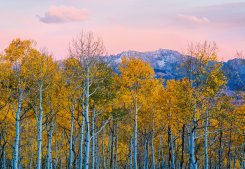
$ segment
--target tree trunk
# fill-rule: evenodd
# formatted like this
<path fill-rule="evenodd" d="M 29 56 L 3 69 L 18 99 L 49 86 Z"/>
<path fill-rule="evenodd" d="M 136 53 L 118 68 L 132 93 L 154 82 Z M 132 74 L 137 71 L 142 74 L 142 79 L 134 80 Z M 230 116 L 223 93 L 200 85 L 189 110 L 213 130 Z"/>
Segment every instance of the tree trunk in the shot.
<path fill-rule="evenodd" d="M 106 167 L 106 168 L 110 168 L 110 161 L 111 157 L 110 159 L 111 152 L 110 154 L 111 150 L 111 146 L 112 142 L 110 134 L 108 137 L 109 137 L 108 140 L 109 138 L 107 146 L 107 158 L 106 162 L 107 160 Z"/>
<path fill-rule="evenodd" d="M 245 141 L 243 136 L 243 141 L 241 149 L 242 149 L 240 159 L 240 168 L 241 168 L 245 169 Z"/>
<path fill-rule="evenodd" d="M 2 161 L 1 159 L 2 166 L 1 164 L 2 169 L 6 169 L 6 144 L 4 143 L 2 150 Z"/>
<path fill-rule="evenodd" d="M 118 168 L 118 124 L 116 121 L 116 127 L 115 131 L 116 129 L 115 133 L 116 137 L 115 140 L 116 138 L 115 144 L 116 142 L 115 149 L 115 166 L 114 164 L 115 168 L 116 169 Z"/>
<path fill-rule="evenodd" d="M 227 159 L 228 157 L 227 162 L 227 169 L 230 169 L 231 167 L 231 152 L 232 140 L 232 136 L 231 138 L 232 134 L 232 129 L 230 129 L 229 140 L 228 152 L 227 155 L 228 153 L 227 157 L 228 155 Z"/>
<path fill-rule="evenodd" d="M 158 169 L 161 169 L 161 148 L 159 146 L 158 151 Z"/>
<path fill-rule="evenodd" d="M 16 129 L 15 134 L 16 134 L 15 137 L 14 150 L 13 165 L 13 169 L 18 169 L 19 154 L 19 150 L 20 134 L 20 115 L 22 107 L 23 97 L 23 93 L 22 89 L 19 89 L 18 106 L 18 108 L 16 112 L 16 126 L 15 131 Z"/>
<path fill-rule="evenodd" d="M 209 121 L 208 123 L 209 116 L 209 112 L 207 110 L 206 113 L 205 123 L 204 130 L 204 147 L 205 161 L 204 169 L 209 169 L 209 165 L 208 167 L 209 163 L 208 150 L 208 125 Z"/>
<path fill-rule="evenodd" d="M 236 167 L 236 156 L 234 156 L 233 163 L 233 169 L 237 168 Z"/>
<path fill-rule="evenodd" d="M 171 127 L 168 128 L 169 142 L 169 146 L 171 157 L 171 169 L 175 169 L 175 153 L 174 155 L 175 151 L 174 153 L 173 140 L 172 131 Z"/>
<path fill-rule="evenodd" d="M 38 144 L 37 157 L 38 155 L 37 160 L 37 169 L 41 169 L 42 167 L 41 168 L 42 162 L 42 121 L 43 115 L 42 100 L 43 99 L 42 92 L 42 84 L 40 85 L 39 98 L 39 115 L 37 115 L 38 117 L 37 116 L 38 122 Z"/>
<path fill-rule="evenodd" d="M 137 99 L 136 97 L 135 104 L 134 119 L 134 169 L 138 169 L 137 160 L 138 160 L 137 157 L 137 150 L 138 152 L 137 148 L 137 144 L 138 136 L 137 138 L 138 134 L 138 106 Z"/>
<path fill-rule="evenodd" d="M 47 160 L 47 169 L 52 169 L 52 134 L 53 130 L 52 132 L 52 126 L 51 126 L 48 132 L 48 145 Z"/>
<path fill-rule="evenodd" d="M 221 169 L 222 169 L 222 165 L 223 167 L 222 162 L 222 136 L 223 134 L 222 127 L 221 125 L 220 131 L 219 144 L 219 148 L 218 153 L 219 151 L 218 156 L 218 161 L 219 159 L 218 164 L 218 168 Z"/>
<path fill-rule="evenodd" d="M 57 134 L 57 125 L 55 121 L 55 127 L 54 125 L 55 131 L 55 166 L 54 164 L 55 168 L 56 169 L 58 168 L 58 159 L 59 161 L 58 154 L 58 147 Z"/>
<path fill-rule="evenodd" d="M 85 140 L 85 150 L 84 165 L 84 169 L 88 169 L 89 167 L 90 148 L 90 132 L 89 115 L 89 99 L 90 95 L 89 88 L 89 67 L 87 67 L 86 70 L 86 81 L 85 98 L 85 120 L 86 128 L 85 126 L 86 131 Z"/>
<path fill-rule="evenodd" d="M 82 169 L 83 165 L 83 149 L 84 137 L 84 133 L 85 119 L 84 106 L 85 108 L 84 103 L 84 102 L 82 99 L 82 110 L 83 108 L 82 113 L 82 122 L 80 132 L 80 138 L 79 153 L 79 169 Z"/>
<path fill-rule="evenodd" d="M 91 169 L 94 169 L 95 165 L 95 104 L 94 107 L 92 114 L 92 128 L 91 126 L 92 134 L 92 165 Z"/>
<path fill-rule="evenodd" d="M 46 119 L 46 123 L 47 139 L 48 140 L 47 147 L 47 169 L 52 169 L 52 143 L 53 127 L 53 122 L 48 120 L 50 119 L 49 118 L 47 114 Z M 53 112 L 53 110 L 51 111 Z M 53 115 L 53 113 L 51 114 Z"/>
<path fill-rule="evenodd" d="M 133 140 L 131 136 L 130 139 L 130 169 L 133 169 Z"/>
<path fill-rule="evenodd" d="M 145 141 L 144 154 L 144 169 L 148 169 L 148 137 L 145 131 Z"/>
<path fill-rule="evenodd" d="M 182 169 L 184 166 L 184 153 L 185 149 L 184 151 L 185 145 L 185 123 L 182 128 L 182 148 L 181 157 L 180 168 Z"/>
<path fill-rule="evenodd" d="M 197 167 L 195 157 L 195 128 L 193 128 L 190 133 L 189 140 L 189 154 L 190 158 L 189 156 L 190 160 L 190 169 L 197 169 Z"/>
<path fill-rule="evenodd" d="M 160 142 L 162 153 L 162 155 L 160 156 L 162 156 L 161 169 L 164 169 L 165 167 L 164 153 L 164 147 L 163 143 L 163 139 L 161 136 L 160 141 Z"/>
<path fill-rule="evenodd" d="M 96 135 L 96 169 L 100 169 L 100 158 L 99 145 L 98 137 Z"/>
<path fill-rule="evenodd" d="M 71 116 L 70 131 L 70 135 L 69 150 L 69 169 L 72 169 L 73 167 L 73 154 L 72 150 L 73 142 L 73 135 L 74 121 L 74 108 L 75 110 L 74 106 L 74 102 L 72 100 L 72 105 Z"/>
<path fill-rule="evenodd" d="M 151 143 L 152 157 L 152 169 L 155 169 L 155 150 L 154 147 L 155 149 L 154 144 L 154 136 L 155 138 L 154 131 L 154 119 L 152 118 L 153 119 L 152 130 L 152 138 Z"/>
<path fill-rule="evenodd" d="M 105 151 L 105 147 L 104 138 L 105 132 L 103 128 L 102 135 L 102 157 L 103 161 L 102 164 L 103 162 L 103 167 L 101 168 L 106 169 L 106 164 Z"/>
<path fill-rule="evenodd" d="M 114 141 L 115 143 L 114 138 L 115 128 L 114 121 L 113 123 L 111 137 L 111 145 L 110 154 L 111 152 L 110 159 L 110 168 L 113 169 L 114 169 Z"/>

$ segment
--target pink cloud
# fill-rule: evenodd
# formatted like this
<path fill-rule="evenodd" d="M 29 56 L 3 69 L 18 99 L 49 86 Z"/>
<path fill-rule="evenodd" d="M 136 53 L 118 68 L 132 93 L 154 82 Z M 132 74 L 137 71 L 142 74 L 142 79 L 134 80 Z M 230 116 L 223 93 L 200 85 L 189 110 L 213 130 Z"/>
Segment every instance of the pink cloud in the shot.
<path fill-rule="evenodd" d="M 77 22 L 86 21 L 84 20 L 88 19 L 88 10 L 86 9 L 80 9 L 70 6 L 66 6 L 62 5 L 60 6 L 51 6 L 48 11 L 44 14 L 44 16 L 37 16 L 41 22 L 48 23 L 58 23 L 73 22 Z"/>
<path fill-rule="evenodd" d="M 196 24 L 202 24 L 209 23 L 210 21 L 208 18 L 204 17 L 198 17 L 193 15 L 179 14 L 178 13 L 177 18 L 181 20 L 190 22 Z"/>

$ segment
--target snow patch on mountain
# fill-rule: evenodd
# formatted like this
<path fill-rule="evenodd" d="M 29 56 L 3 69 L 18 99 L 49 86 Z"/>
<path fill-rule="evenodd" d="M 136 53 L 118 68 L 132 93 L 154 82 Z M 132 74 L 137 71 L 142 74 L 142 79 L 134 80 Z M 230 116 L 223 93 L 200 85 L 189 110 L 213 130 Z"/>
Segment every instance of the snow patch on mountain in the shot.
<path fill-rule="evenodd" d="M 123 57 L 129 57 L 138 58 L 150 63 L 150 65 L 154 68 L 156 77 L 161 77 L 167 80 L 170 79 L 180 79 L 186 76 L 184 74 L 184 68 L 180 65 L 187 60 L 187 56 L 182 54 L 177 51 L 166 49 L 158 49 L 160 50 L 144 52 L 132 51 L 125 51 L 116 55 L 112 55 L 104 57 L 104 61 L 106 61 L 117 73 L 118 71 L 118 66 L 121 62 Z M 245 59 L 233 59 L 226 62 L 223 62 L 223 67 L 224 73 L 226 76 L 228 80 L 228 84 L 227 85 L 229 89 L 234 90 L 241 90 L 245 91 Z"/>

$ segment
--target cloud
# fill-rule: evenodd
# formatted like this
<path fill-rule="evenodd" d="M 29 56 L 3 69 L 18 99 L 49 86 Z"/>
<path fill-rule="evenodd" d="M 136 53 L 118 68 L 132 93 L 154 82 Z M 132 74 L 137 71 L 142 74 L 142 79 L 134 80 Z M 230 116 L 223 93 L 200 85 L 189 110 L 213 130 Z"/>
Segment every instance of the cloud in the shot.
<path fill-rule="evenodd" d="M 228 10 L 240 12 L 243 11 L 244 13 L 245 6 L 245 2 L 234 2 L 232 3 L 224 3 L 213 5 L 209 5 L 203 8 L 205 10 L 219 11 L 218 12 L 222 11 L 224 12 Z M 238 10 L 240 11 L 237 11 Z"/>
<path fill-rule="evenodd" d="M 84 20 L 88 19 L 88 10 L 86 9 L 80 9 L 70 6 L 66 6 L 62 5 L 60 6 L 51 6 L 47 12 L 42 16 L 37 15 L 37 16 L 41 22 L 46 23 L 60 23 L 73 22 L 77 22 L 86 21 Z"/>
<path fill-rule="evenodd" d="M 198 17 L 193 15 L 179 14 L 178 13 L 177 18 L 183 21 L 185 21 L 196 24 L 202 24 L 209 23 L 210 21 L 208 18 L 204 17 Z"/>
<path fill-rule="evenodd" d="M 237 3 L 233 2 L 235 3 L 227 3 L 215 5 L 211 5 L 200 8 L 195 11 L 192 11 L 197 15 L 201 16 L 205 15 L 207 17 L 212 20 L 212 24 L 216 24 L 218 26 L 228 28 L 234 27 L 233 28 L 245 27 L 245 2 Z"/>

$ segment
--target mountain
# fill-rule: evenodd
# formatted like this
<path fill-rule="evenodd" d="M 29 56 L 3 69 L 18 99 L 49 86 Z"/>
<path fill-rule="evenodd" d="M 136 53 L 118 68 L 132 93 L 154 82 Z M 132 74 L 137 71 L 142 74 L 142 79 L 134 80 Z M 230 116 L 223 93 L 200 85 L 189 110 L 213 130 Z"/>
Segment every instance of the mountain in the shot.
<path fill-rule="evenodd" d="M 229 60 L 223 64 L 223 68 L 222 68 L 228 80 L 228 82 L 227 86 L 232 90 L 240 90 L 245 91 L 245 59 L 241 59 L 235 58 L 236 59 Z"/>
<path fill-rule="evenodd" d="M 150 63 L 150 65 L 154 68 L 156 76 L 157 77 L 161 77 L 167 80 L 172 79 L 180 79 L 184 77 L 184 69 L 181 65 L 187 58 L 187 56 L 183 55 L 177 51 L 165 49 L 159 49 L 159 50 L 147 52 L 143 52 L 131 51 L 123 52 L 116 55 L 112 55 L 104 57 L 104 61 L 106 61 L 117 73 L 118 71 L 118 66 L 121 61 L 122 57 L 126 56 L 127 57 L 133 57 L 138 58 Z M 228 80 L 228 82 L 227 86 L 229 90 L 240 90 L 245 91 L 245 59 L 240 59 L 236 58 L 223 63 L 223 67 L 222 68 Z"/>

